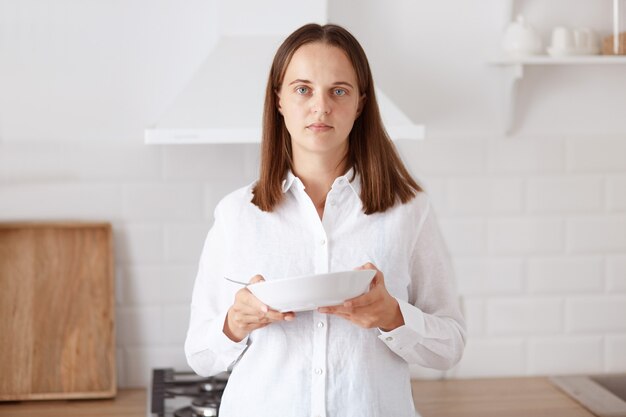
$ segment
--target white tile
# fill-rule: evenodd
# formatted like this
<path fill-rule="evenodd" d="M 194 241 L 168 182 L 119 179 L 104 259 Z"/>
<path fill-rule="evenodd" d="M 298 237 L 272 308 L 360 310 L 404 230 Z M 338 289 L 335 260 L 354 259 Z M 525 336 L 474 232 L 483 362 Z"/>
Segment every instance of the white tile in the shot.
<path fill-rule="evenodd" d="M 576 139 L 569 140 L 567 143 L 568 151 L 568 168 L 573 171 L 578 172 L 613 172 L 617 171 L 622 172 L 626 171 L 626 144 L 622 137 L 616 138 L 606 138 L 597 136 L 592 138 Z"/>
<path fill-rule="evenodd" d="M 485 168 L 485 141 L 481 139 L 469 138 L 447 138 L 439 137 L 435 139 L 422 141 L 416 143 L 408 144 L 402 148 L 402 153 L 405 161 L 409 161 L 408 165 L 412 168 L 417 168 L 412 171 L 422 174 L 444 174 L 448 175 L 461 174 L 475 174 L 484 172 Z"/>
<path fill-rule="evenodd" d="M 518 178 L 491 178 L 490 183 L 490 206 L 493 213 L 517 213 L 523 210 L 523 206 L 524 193 L 523 186 L 524 184 L 522 179 Z"/>
<path fill-rule="evenodd" d="M 165 257 L 166 261 L 179 262 L 198 262 L 210 225 L 203 223 L 196 224 L 168 224 L 164 226 L 165 238 Z"/>
<path fill-rule="evenodd" d="M 626 210 L 626 176 L 621 175 L 619 176 L 609 176 L 607 180 L 607 205 L 610 210 Z"/>
<path fill-rule="evenodd" d="M 449 213 L 460 214 L 477 214 L 500 213 L 520 213 L 523 208 L 523 181 L 519 178 L 499 178 L 471 177 L 469 178 L 455 178 L 449 180 L 447 193 L 448 197 L 447 205 Z"/>
<path fill-rule="evenodd" d="M 567 224 L 567 244 L 568 250 L 572 253 L 602 253 L 615 251 L 622 252 L 626 251 L 626 214 L 619 215 L 584 217 L 568 219 Z"/>
<path fill-rule="evenodd" d="M 90 141 L 86 141 L 82 143 L 38 143 L 20 142 L 3 144 L 0 153 L 0 178 L 8 179 L 13 183 L 31 183 L 56 181 L 56 182 L 93 180 L 120 181 L 156 179 L 160 178 L 161 154 L 159 147 L 149 147 L 141 143 L 106 143 Z"/>
<path fill-rule="evenodd" d="M 615 331 L 626 331 L 626 295 L 607 295 L 602 296 L 572 297 L 567 299 L 565 307 L 566 315 L 566 328 L 568 332 L 592 332 L 597 333 Z"/>
<path fill-rule="evenodd" d="M 532 374 L 566 374 L 589 373 L 599 373 L 603 372 L 603 348 L 602 337 L 596 336 L 559 336 L 557 337 L 551 337 L 531 339 L 529 342 L 529 372 Z"/>
<path fill-rule="evenodd" d="M 162 308 L 157 306 L 151 307 L 125 307 L 117 309 L 117 318 L 116 322 L 117 330 L 117 345 L 123 347 L 131 347 L 153 345 L 157 345 L 162 343 Z"/>
<path fill-rule="evenodd" d="M 0 188 L 0 220 L 59 220 L 114 221 L 121 217 L 121 191 L 119 186 L 111 184 L 63 183 L 52 183 L 22 184 L 3 184 Z"/>
<path fill-rule="evenodd" d="M 210 220 L 211 225 L 214 219 L 214 212 L 215 208 L 221 199 L 232 192 L 241 188 L 242 187 L 250 185 L 250 182 L 235 178 L 231 178 L 212 182 L 203 186 L 203 218 Z"/>
<path fill-rule="evenodd" d="M 450 373 L 456 377 L 461 377 L 465 378 L 474 377 L 490 377 L 513 376 L 523 375 L 525 371 L 526 355 L 523 339 L 518 338 L 508 339 L 470 338 L 467 343 L 463 358 Z"/>
<path fill-rule="evenodd" d="M 155 368 L 173 368 L 178 371 L 186 371 L 191 370 L 187 364 L 182 346 L 160 347 L 152 347 L 126 348 L 127 373 L 129 376 L 127 379 L 127 388 L 134 388 L 149 387 L 152 376 L 152 370 Z"/>
<path fill-rule="evenodd" d="M 446 242 L 452 255 L 481 255 L 485 253 L 486 243 L 486 226 L 484 220 L 476 218 L 460 218 L 440 217 L 440 226 Z"/>
<path fill-rule="evenodd" d="M 422 187 L 429 197 L 432 205 L 437 213 L 442 213 L 440 214 L 448 213 L 447 198 L 447 180 L 440 177 L 430 177 L 428 178 L 416 178 L 417 183 Z"/>
<path fill-rule="evenodd" d="M 607 289 L 612 292 L 626 292 L 626 256 L 621 255 L 617 255 L 608 257 L 607 262 Z"/>
<path fill-rule="evenodd" d="M 162 339 L 164 343 L 171 345 L 184 346 L 187 330 L 189 325 L 190 311 L 190 305 L 176 305 L 174 306 L 168 306 L 163 308 L 163 328 Z"/>
<path fill-rule="evenodd" d="M 537 255 L 558 253 L 564 250 L 564 232 L 565 228 L 562 220 L 555 218 L 509 218 L 501 219 L 493 218 L 488 221 L 488 237 L 489 253 L 504 255 L 537 254 Z"/>
<path fill-rule="evenodd" d="M 126 367 L 124 350 L 119 348 L 116 351 L 116 379 L 118 388 L 124 388 L 127 386 L 126 381 Z"/>
<path fill-rule="evenodd" d="M 466 295 L 501 294 L 517 294 L 523 292 L 523 263 L 521 258 L 488 258 L 466 257 L 456 257 L 454 262 L 458 288 L 459 293 Z"/>
<path fill-rule="evenodd" d="M 599 293 L 604 291 L 604 260 L 600 257 L 559 257 L 531 258 L 528 262 L 528 284 L 530 292 L 539 293 L 561 293 L 584 292 L 586 293 L 593 292 Z"/>
<path fill-rule="evenodd" d="M 144 221 L 149 220 L 181 220 L 190 221 L 199 220 L 203 217 L 202 186 L 199 184 L 181 183 L 161 183 L 127 184 L 123 185 L 123 213 L 126 220 Z"/>
<path fill-rule="evenodd" d="M 133 266 L 125 268 L 124 279 L 121 284 L 122 288 L 124 302 L 124 306 L 134 306 L 159 305 L 162 301 L 162 271 L 163 267 L 159 266 Z"/>
<path fill-rule="evenodd" d="M 124 269 L 120 262 L 116 262 L 115 269 L 115 295 L 116 305 L 122 305 L 124 302 L 124 290 L 123 283 L 125 278 L 124 273 Z"/>
<path fill-rule="evenodd" d="M 612 373 L 621 373 L 626 372 L 626 334 L 622 334 L 620 335 L 611 335 L 606 337 L 606 367 L 605 372 Z"/>
<path fill-rule="evenodd" d="M 463 297 L 462 302 L 462 306 L 467 328 L 469 338 L 476 336 L 480 336 L 485 334 L 485 303 L 483 299 Z"/>
<path fill-rule="evenodd" d="M 161 268 L 162 284 L 162 300 L 165 305 L 176 304 L 182 304 L 189 305 L 191 302 L 191 297 L 194 283 L 198 269 L 197 262 L 189 265 L 172 265 Z"/>
<path fill-rule="evenodd" d="M 164 178 L 168 180 L 178 180 L 183 179 L 213 181 L 239 177 L 244 183 L 253 181 L 258 176 L 258 167 L 254 156 L 260 152 L 260 144 L 213 144 L 211 145 L 192 145 L 167 147 L 164 151 Z"/>
<path fill-rule="evenodd" d="M 171 265 L 141 266 L 132 266 L 124 268 L 124 277 L 120 284 L 120 291 L 124 302 L 119 304 L 126 307 L 133 306 L 167 306 L 171 304 L 179 304 L 188 305 L 191 301 L 191 297 L 197 266 Z"/>
<path fill-rule="evenodd" d="M 527 181 L 527 207 L 532 212 L 548 212 L 557 213 L 580 212 L 589 212 L 601 210 L 604 205 L 604 178 L 597 176 L 565 176 L 554 177 L 532 178 Z"/>
<path fill-rule="evenodd" d="M 117 263 L 157 263 L 162 261 L 164 257 L 163 229 L 160 225 L 140 224 L 125 224 L 114 227 L 115 245 L 115 258 Z"/>
<path fill-rule="evenodd" d="M 487 327 L 489 335 L 506 335 L 515 336 L 559 333 L 563 331 L 563 302 L 560 298 L 530 297 L 507 298 L 499 297 L 487 300 Z"/>
<path fill-rule="evenodd" d="M 546 173 L 563 172 L 565 167 L 565 148 L 563 142 L 558 140 L 534 140 L 526 137 L 524 138 L 508 138 L 505 140 L 498 140 L 491 143 L 488 152 L 488 164 L 489 172 L 496 173 Z"/>

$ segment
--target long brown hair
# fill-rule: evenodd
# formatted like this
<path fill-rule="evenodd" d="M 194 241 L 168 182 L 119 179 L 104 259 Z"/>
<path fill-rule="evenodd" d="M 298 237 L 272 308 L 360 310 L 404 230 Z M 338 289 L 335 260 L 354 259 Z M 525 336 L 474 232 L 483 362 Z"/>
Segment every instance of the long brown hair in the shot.
<path fill-rule="evenodd" d="M 252 202 L 264 211 L 272 211 L 283 199 L 282 183 L 289 168 L 293 170 L 291 140 L 282 115 L 278 112 L 277 94 L 283 81 L 286 70 L 296 50 L 305 44 L 318 42 L 337 47 L 345 52 L 353 66 L 357 76 L 359 94 L 365 94 L 365 101 L 360 115 L 355 121 L 349 136 L 347 166 L 352 168 L 361 175 L 361 199 L 366 214 L 386 211 L 399 200 L 403 203 L 410 201 L 422 189 L 411 176 L 401 160 L 383 125 L 375 95 L 373 79 L 366 55 L 359 43 L 347 30 L 337 25 L 329 24 L 322 26 L 315 24 L 308 24 L 294 31 L 282 44 L 277 51 L 272 64 L 266 89 L 263 119 L 260 177 L 254 188 Z"/>

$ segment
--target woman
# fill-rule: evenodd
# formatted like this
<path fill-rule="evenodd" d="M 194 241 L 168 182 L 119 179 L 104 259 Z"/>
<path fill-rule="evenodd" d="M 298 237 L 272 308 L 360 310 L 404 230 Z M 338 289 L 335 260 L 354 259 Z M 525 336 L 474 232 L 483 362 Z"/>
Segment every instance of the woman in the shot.
<path fill-rule="evenodd" d="M 308 24 L 293 32 L 276 51 L 266 90 L 260 180 L 225 197 L 215 209 L 215 222 L 206 240 L 193 293 L 190 324 L 185 347 L 188 363 L 198 374 L 207 376 L 233 368 L 220 408 L 221 417 L 269 416 L 398 417 L 415 415 L 410 386 L 409 363 L 445 370 L 459 361 L 464 347 L 465 325 L 457 303 L 449 258 L 427 197 L 405 168 L 383 127 L 377 105 L 371 72 L 364 52 L 352 35 L 339 26 Z M 247 290 L 222 278 L 262 280 L 347 270 L 358 267 L 377 270 L 367 293 L 338 306 L 323 307 L 315 311 L 281 313 L 270 309 Z"/>

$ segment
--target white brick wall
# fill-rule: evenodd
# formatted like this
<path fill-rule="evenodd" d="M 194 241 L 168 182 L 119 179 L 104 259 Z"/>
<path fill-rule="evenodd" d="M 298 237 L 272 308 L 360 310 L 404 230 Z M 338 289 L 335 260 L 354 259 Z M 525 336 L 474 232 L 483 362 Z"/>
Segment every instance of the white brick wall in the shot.
<path fill-rule="evenodd" d="M 568 221 L 567 228 L 567 243 L 569 251 L 573 253 L 593 253 L 614 252 L 623 253 L 626 249 L 626 215 L 596 215 L 588 217 L 573 218 Z"/>
<path fill-rule="evenodd" d="M 510 375 L 522 375 L 526 372 L 527 366 L 526 344 L 523 338 L 483 338 L 475 337 L 468 340 L 463 360 L 449 373 L 454 376 L 465 377 L 503 376 Z"/>
<path fill-rule="evenodd" d="M 546 293 L 563 294 L 580 292 L 585 293 L 601 293 L 604 289 L 604 263 L 602 257 L 538 257 L 529 260 L 528 269 L 528 278 L 529 290 L 534 293 Z"/>
<path fill-rule="evenodd" d="M 610 256 L 607 260 L 607 287 L 608 291 L 613 292 L 626 292 L 626 256 Z"/>
<path fill-rule="evenodd" d="M 622 372 L 626 372 L 626 350 L 626 335 L 610 335 L 606 337 L 606 365 L 605 370 L 613 373 Z"/>
<path fill-rule="evenodd" d="M 535 253 L 544 254 L 560 253 L 564 247 L 564 234 L 565 228 L 562 219 L 551 217 L 519 217 L 517 218 L 496 218 L 488 221 L 488 236 L 489 252 L 498 255 L 531 254 Z"/>
<path fill-rule="evenodd" d="M 532 338 L 529 343 L 529 358 L 528 371 L 532 374 L 562 374 L 585 373 L 594 373 L 603 370 L 603 342 L 602 337 L 598 336 L 559 337 Z"/>
<path fill-rule="evenodd" d="M 616 211 L 622 211 L 626 210 L 626 176 L 609 176 L 607 179 L 607 205 L 609 210 Z"/>
<path fill-rule="evenodd" d="M 601 296 L 572 297 L 566 301 L 566 330 L 569 332 L 582 333 L 622 332 L 626 332 L 626 295 L 604 295 Z"/>
<path fill-rule="evenodd" d="M 557 213 L 580 212 L 589 212 L 598 211 L 603 208 L 604 200 L 604 179 L 599 176 L 571 176 L 569 177 L 555 177 L 533 178 L 528 180 L 527 185 L 527 206 L 530 211 L 539 213 L 548 212 Z"/>
<path fill-rule="evenodd" d="M 556 297 L 519 297 L 513 298 L 498 297 L 487 302 L 487 332 L 491 335 L 499 335 L 512 336 L 523 335 L 527 336 L 551 334 L 562 332 L 563 328 L 563 299 Z"/>
<path fill-rule="evenodd" d="M 470 332 L 466 353 L 460 364 L 446 373 L 412 367 L 412 375 L 431 378 L 614 371 L 626 371 L 626 262 L 626 232 L 625 177 L 616 158 L 610 155 L 606 170 L 600 162 L 584 162 L 581 147 L 596 159 L 622 151 L 620 141 L 602 139 L 597 146 L 605 146 L 601 153 L 579 138 L 570 141 L 546 138 L 518 140 L 487 138 L 483 140 L 447 137 L 400 147 L 404 156 L 431 194 L 440 223 L 453 257 L 457 282 Z M 63 154 L 55 147 L 0 145 L 0 219 L 101 219 L 112 221 L 115 235 L 118 365 L 120 386 L 140 386 L 147 382 L 152 366 L 186 367 L 182 350 L 189 311 L 189 303 L 199 255 L 217 203 L 227 193 L 252 181 L 257 167 L 256 145 L 158 148 L 117 144 L 71 149 L 68 159 L 58 163 Z M 110 170 L 101 157 L 121 155 Z M 465 158 L 445 160 L 452 151 L 463 150 Z M 418 154 L 418 160 L 407 159 Z"/>

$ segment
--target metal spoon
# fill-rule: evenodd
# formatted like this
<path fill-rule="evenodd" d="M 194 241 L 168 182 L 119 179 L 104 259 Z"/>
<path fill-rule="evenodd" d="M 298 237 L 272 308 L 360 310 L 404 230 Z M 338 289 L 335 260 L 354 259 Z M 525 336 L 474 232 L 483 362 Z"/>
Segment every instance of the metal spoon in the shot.
<path fill-rule="evenodd" d="M 226 280 L 236 284 L 247 286 L 249 285 L 249 283 L 235 280 L 224 276 L 223 278 Z"/>

